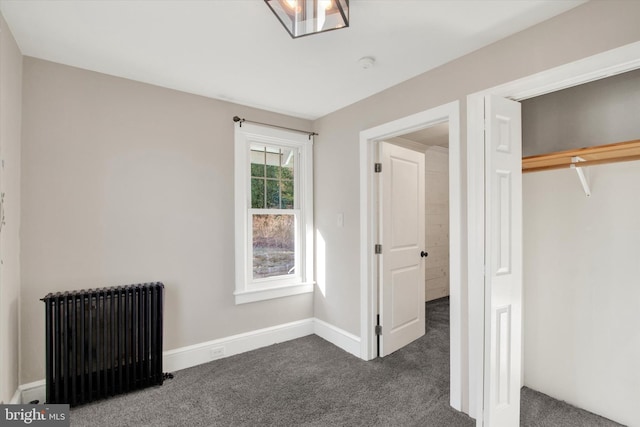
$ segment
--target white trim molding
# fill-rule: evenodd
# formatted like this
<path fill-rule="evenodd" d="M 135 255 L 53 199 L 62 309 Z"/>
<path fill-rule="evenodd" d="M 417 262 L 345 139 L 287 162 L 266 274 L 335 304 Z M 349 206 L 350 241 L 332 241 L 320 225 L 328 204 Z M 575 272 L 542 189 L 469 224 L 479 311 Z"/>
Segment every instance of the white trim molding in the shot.
<path fill-rule="evenodd" d="M 41 403 L 44 403 L 46 398 L 46 382 L 45 379 L 25 384 L 19 386 L 19 390 L 20 394 L 18 403 L 28 403 L 37 400 Z"/>
<path fill-rule="evenodd" d="M 314 283 L 300 283 L 262 289 L 257 289 L 242 291 L 236 291 L 234 292 L 236 304 L 241 304 L 276 298 L 313 292 Z"/>
<path fill-rule="evenodd" d="M 21 397 L 22 393 L 20 389 L 21 388 L 17 388 L 14 394 L 9 402 L 9 404 L 18 404 L 22 403 L 21 401 Z"/>
<path fill-rule="evenodd" d="M 449 153 L 449 149 L 444 147 L 438 146 L 429 146 L 428 148 L 427 146 L 427 151 L 433 151 L 448 155 Z"/>
<path fill-rule="evenodd" d="M 222 358 L 235 355 L 267 346 L 314 334 L 314 325 L 313 318 L 302 320 L 257 330 L 170 350 L 163 352 L 163 371 L 171 372 L 191 367 Z"/>
<path fill-rule="evenodd" d="M 361 342 L 360 337 L 354 335 L 322 320 L 315 318 L 314 321 L 314 333 L 318 336 L 322 338 L 347 352 L 359 358 L 361 354 Z"/>

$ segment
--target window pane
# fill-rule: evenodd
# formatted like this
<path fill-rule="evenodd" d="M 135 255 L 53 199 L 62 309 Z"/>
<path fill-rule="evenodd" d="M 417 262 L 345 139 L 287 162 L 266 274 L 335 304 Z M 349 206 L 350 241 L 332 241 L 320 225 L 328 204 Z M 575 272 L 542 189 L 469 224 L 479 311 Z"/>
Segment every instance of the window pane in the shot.
<path fill-rule="evenodd" d="M 251 175 L 261 177 L 265 176 L 264 166 L 265 164 L 265 153 L 266 147 L 264 146 L 252 145 L 250 153 Z"/>
<path fill-rule="evenodd" d="M 279 178 L 279 171 L 280 167 L 279 166 L 275 166 L 267 165 L 266 168 L 266 175 L 268 178 L 277 179 Z"/>
<path fill-rule="evenodd" d="M 265 175 L 265 168 L 264 164 L 251 163 L 251 176 L 258 177 L 264 177 Z"/>
<path fill-rule="evenodd" d="M 282 179 L 293 179 L 293 166 L 289 167 L 287 167 L 283 166 L 281 170 L 281 175 Z"/>
<path fill-rule="evenodd" d="M 266 176 L 269 178 L 279 178 L 280 176 L 279 172 L 281 155 L 278 148 L 275 153 L 271 152 L 266 152 L 266 172 L 267 172 Z"/>
<path fill-rule="evenodd" d="M 264 190 L 265 180 L 257 178 L 251 178 L 251 208 L 264 208 L 265 206 Z"/>
<path fill-rule="evenodd" d="M 294 150 L 290 149 L 283 149 L 282 161 L 281 178 L 284 179 L 294 179 L 294 168 L 295 154 Z"/>
<path fill-rule="evenodd" d="M 265 145 L 261 144 L 252 144 L 250 148 L 252 162 L 259 163 L 264 163 L 264 155 L 266 147 Z"/>
<path fill-rule="evenodd" d="M 277 180 L 267 180 L 266 197 L 266 207 L 273 209 L 280 209 L 280 193 L 279 184 Z"/>
<path fill-rule="evenodd" d="M 293 181 L 287 181 L 283 180 L 281 184 L 281 193 L 282 209 L 294 209 L 294 185 Z"/>
<path fill-rule="evenodd" d="M 295 219 L 294 215 L 253 215 L 253 279 L 276 276 L 291 275 L 295 274 Z"/>

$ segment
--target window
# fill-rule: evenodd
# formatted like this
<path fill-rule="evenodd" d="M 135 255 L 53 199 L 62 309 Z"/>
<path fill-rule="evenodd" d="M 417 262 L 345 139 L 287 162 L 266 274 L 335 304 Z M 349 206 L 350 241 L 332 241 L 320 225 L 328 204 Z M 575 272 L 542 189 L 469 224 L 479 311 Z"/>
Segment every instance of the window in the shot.
<path fill-rule="evenodd" d="M 235 151 L 236 285 L 235 294 L 236 304 L 246 303 L 313 291 L 313 246 L 312 141 L 305 134 L 246 123 L 236 124 Z"/>

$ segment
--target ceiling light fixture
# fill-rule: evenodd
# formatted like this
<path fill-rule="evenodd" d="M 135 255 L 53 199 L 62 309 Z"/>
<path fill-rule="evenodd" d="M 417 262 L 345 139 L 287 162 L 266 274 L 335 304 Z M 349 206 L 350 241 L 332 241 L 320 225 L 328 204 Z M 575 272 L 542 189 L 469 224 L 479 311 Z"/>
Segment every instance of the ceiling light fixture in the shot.
<path fill-rule="evenodd" d="M 292 38 L 296 38 L 317 33 L 348 27 L 349 25 L 349 0 L 265 0 L 266 3 L 289 33 Z"/>

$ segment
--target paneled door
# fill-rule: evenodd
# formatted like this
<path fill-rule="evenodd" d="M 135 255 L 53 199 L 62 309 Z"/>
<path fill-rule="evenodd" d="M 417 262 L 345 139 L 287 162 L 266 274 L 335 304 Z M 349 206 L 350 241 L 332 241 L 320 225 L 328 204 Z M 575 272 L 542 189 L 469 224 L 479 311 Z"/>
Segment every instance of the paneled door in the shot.
<path fill-rule="evenodd" d="M 401 348 L 425 334 L 425 154 L 383 142 L 380 145 L 380 156 L 382 167 L 380 175 L 379 198 L 381 204 L 380 215 L 382 252 L 379 256 L 380 280 L 380 324 L 382 328 L 380 340 L 380 357 L 385 356 Z"/>
<path fill-rule="evenodd" d="M 484 381 L 484 425 L 488 427 L 510 427 L 519 425 L 521 376 L 521 308 L 522 286 L 522 199 L 520 190 L 522 185 L 521 160 L 521 110 L 520 103 L 488 95 L 485 99 L 485 245 L 485 358 Z"/>

